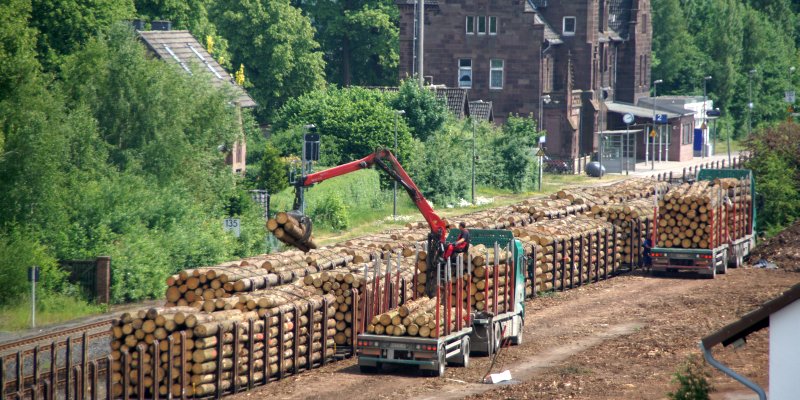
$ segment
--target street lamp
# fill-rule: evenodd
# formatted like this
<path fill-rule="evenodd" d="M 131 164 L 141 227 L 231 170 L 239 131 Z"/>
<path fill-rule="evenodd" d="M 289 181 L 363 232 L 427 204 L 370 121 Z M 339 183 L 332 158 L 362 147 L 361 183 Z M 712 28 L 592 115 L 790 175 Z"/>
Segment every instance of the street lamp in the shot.
<path fill-rule="evenodd" d="M 471 190 L 472 198 L 472 204 L 476 206 L 476 186 L 475 175 L 476 169 L 475 171 L 476 153 L 476 121 L 474 118 L 470 117 L 472 128 L 472 177 L 471 182 L 472 192 Z"/>
<path fill-rule="evenodd" d="M 543 103 L 549 104 L 551 101 L 551 97 L 548 93 L 544 95 L 540 96 L 539 109 L 539 121 L 538 127 L 539 131 L 543 131 L 543 123 L 542 119 L 543 115 Z"/>
<path fill-rule="evenodd" d="M 752 127 L 752 113 L 754 105 L 752 98 L 752 81 L 753 75 L 758 71 L 755 69 L 753 69 L 748 72 L 748 99 L 749 97 L 748 106 L 748 136 L 750 136 Z"/>
<path fill-rule="evenodd" d="M 657 80 L 653 81 L 653 92 L 654 92 L 652 109 L 653 107 L 653 119 L 652 123 L 653 131 L 651 132 L 655 133 L 656 111 L 657 86 L 657 84 L 663 83 L 663 81 L 661 78 Z M 652 151 L 651 166 L 651 170 L 654 170 L 655 152 L 655 139 L 652 142 Z M 650 135 L 646 135 L 645 140 L 645 147 L 647 152 L 647 146 Z M 647 153 L 646 154 L 646 161 L 647 159 Z"/>
<path fill-rule="evenodd" d="M 715 140 L 717 135 L 716 126 L 716 119 L 720 117 L 721 113 L 718 107 L 714 109 L 706 111 L 707 118 L 712 120 L 713 124 L 713 133 L 712 137 L 714 138 L 714 143 L 713 147 L 715 148 Z M 729 166 L 731 161 L 730 146 L 730 139 L 728 136 L 728 154 Z"/>
<path fill-rule="evenodd" d="M 603 154 L 604 138 L 603 133 L 605 130 L 603 125 L 606 123 L 607 118 L 604 118 L 604 106 L 605 100 L 608 94 L 611 89 L 610 87 L 600 87 L 600 98 L 601 102 L 600 113 L 599 117 L 600 121 L 598 129 L 598 155 L 599 171 L 598 177 L 602 179 L 603 173 L 603 166 L 602 162 Z"/>
<path fill-rule="evenodd" d="M 704 90 L 703 99 L 704 100 L 703 105 L 703 122 L 702 126 L 703 134 L 703 143 L 701 149 L 701 158 L 705 157 L 705 149 L 708 140 L 707 136 L 707 113 L 706 109 L 707 103 L 707 82 L 713 78 L 709 75 L 704 77 L 703 86 Z"/>
<path fill-rule="evenodd" d="M 406 114 L 404 110 L 394 110 L 395 127 L 394 138 L 394 151 L 395 157 L 397 157 L 398 147 L 398 116 Z M 394 183 L 393 194 L 393 219 L 396 220 L 397 214 L 397 182 L 396 179 Z"/>

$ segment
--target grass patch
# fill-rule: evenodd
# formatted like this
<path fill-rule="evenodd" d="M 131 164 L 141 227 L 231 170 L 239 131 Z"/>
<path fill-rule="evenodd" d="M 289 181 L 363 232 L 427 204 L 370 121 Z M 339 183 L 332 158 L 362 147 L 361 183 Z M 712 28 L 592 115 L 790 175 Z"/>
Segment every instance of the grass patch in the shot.
<path fill-rule="evenodd" d="M 558 372 L 563 376 L 587 375 L 593 372 L 589 369 L 581 366 L 573 365 L 566 365 L 568 366 L 561 367 Z"/>
<path fill-rule="evenodd" d="M 42 326 L 55 324 L 75 319 L 84 316 L 102 313 L 106 311 L 106 306 L 90 304 L 79 298 L 57 294 L 50 294 L 37 299 L 36 326 Z M 31 306 L 29 297 L 24 297 L 14 304 L 7 305 L 0 308 L 0 331 L 11 332 L 31 328 Z"/>
<path fill-rule="evenodd" d="M 718 139 L 715 146 L 714 153 L 718 155 L 721 154 L 727 154 L 727 144 L 726 140 L 722 139 Z M 735 139 L 731 139 L 731 153 L 744 150 L 746 149 L 742 140 Z"/>

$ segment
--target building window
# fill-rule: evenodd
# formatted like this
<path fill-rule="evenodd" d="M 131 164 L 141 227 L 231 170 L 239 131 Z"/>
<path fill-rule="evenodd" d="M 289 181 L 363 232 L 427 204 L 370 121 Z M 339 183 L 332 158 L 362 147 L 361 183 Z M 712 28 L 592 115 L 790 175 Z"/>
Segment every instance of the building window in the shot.
<path fill-rule="evenodd" d="M 563 25 L 562 34 L 566 36 L 571 36 L 575 35 L 576 29 L 576 18 L 574 17 L 564 17 L 563 20 Z"/>
<path fill-rule="evenodd" d="M 459 59 L 459 64 L 458 87 L 461 88 L 472 88 L 472 63 L 471 59 Z"/>
<path fill-rule="evenodd" d="M 504 69 L 504 60 L 500 59 L 490 59 L 490 89 L 503 89 Z"/>
<path fill-rule="evenodd" d="M 480 36 L 486 34 L 486 17 L 484 16 L 478 16 L 477 19 L 477 23 L 478 27 L 477 28 L 477 32 Z"/>
<path fill-rule="evenodd" d="M 467 16 L 466 19 L 466 34 L 473 34 L 475 33 L 474 20 L 475 16 Z"/>
<path fill-rule="evenodd" d="M 489 22 L 489 35 L 496 35 L 497 33 L 497 17 L 491 16 L 489 18 L 488 16 Z"/>
<path fill-rule="evenodd" d="M 682 139 L 681 143 L 685 145 L 687 144 L 691 144 L 693 141 L 693 133 L 692 124 L 688 123 L 687 124 L 683 124 L 682 135 Z"/>
<path fill-rule="evenodd" d="M 642 17 L 641 33 L 647 33 L 648 29 L 648 14 L 643 14 Z"/>

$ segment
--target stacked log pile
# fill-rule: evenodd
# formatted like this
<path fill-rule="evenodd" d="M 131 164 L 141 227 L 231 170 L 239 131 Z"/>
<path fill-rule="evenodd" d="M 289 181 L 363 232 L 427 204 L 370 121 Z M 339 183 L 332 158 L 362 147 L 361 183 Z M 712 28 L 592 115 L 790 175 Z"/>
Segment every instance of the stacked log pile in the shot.
<path fill-rule="evenodd" d="M 536 261 L 535 268 L 536 284 L 533 290 L 540 291 L 555 289 L 563 290 L 578 284 L 605 278 L 615 272 L 622 260 L 620 235 L 611 223 L 590 217 L 579 215 L 555 220 L 539 221 L 527 226 L 514 229 L 514 235 L 523 242 L 526 251 L 536 249 L 535 256 Z"/>
<path fill-rule="evenodd" d="M 407 336 L 427 338 L 437 338 L 445 332 L 446 324 L 450 324 L 448 329 L 453 330 L 456 326 L 456 308 L 452 306 L 449 313 L 445 313 L 445 306 L 440 304 L 439 311 L 439 320 L 437 325 L 437 313 L 436 306 L 437 302 L 435 298 L 419 297 L 393 309 L 375 316 L 370 321 L 366 329 L 367 333 L 379 335 L 396 336 Z M 465 308 L 462 315 L 469 316 L 468 312 Z"/>
<path fill-rule="evenodd" d="M 311 249 L 316 249 L 317 245 L 314 241 L 309 232 L 306 232 L 305 227 L 293 216 L 285 212 L 278 212 L 274 218 L 270 218 L 267 222 L 267 228 L 277 239 L 286 244 L 301 250 L 307 252 Z"/>
<path fill-rule="evenodd" d="M 256 257 L 209 267 L 186 270 L 167 278 L 166 306 L 190 306 L 199 307 L 203 301 L 215 299 L 228 298 L 235 294 L 257 290 L 293 282 L 309 274 L 351 264 L 356 257 L 347 253 L 343 247 L 316 249 L 306 255 L 298 250 Z"/>
<path fill-rule="evenodd" d="M 470 256 L 473 269 L 472 274 L 468 279 L 467 293 L 468 293 L 469 308 L 478 311 L 490 311 L 496 314 L 507 311 L 508 300 L 511 293 L 513 283 L 513 266 L 509 261 L 513 255 L 507 249 L 501 248 L 497 251 L 493 248 L 488 248 L 480 244 L 470 249 Z"/>
<path fill-rule="evenodd" d="M 643 248 L 641 243 L 644 239 L 653 218 L 654 206 L 653 200 L 649 199 L 640 199 L 627 202 L 623 204 L 597 205 L 592 207 L 592 215 L 597 218 L 603 219 L 617 227 L 620 234 L 622 258 L 623 262 L 629 265 L 637 265 L 641 257 Z"/>
<path fill-rule="evenodd" d="M 749 178 L 742 179 L 730 178 L 723 178 L 714 180 L 714 184 L 722 189 L 723 194 L 727 197 L 726 205 L 727 209 L 726 232 L 732 241 L 746 236 L 751 230 L 752 196 L 750 182 Z"/>
<path fill-rule="evenodd" d="M 414 258 L 402 257 L 398 254 L 391 258 L 380 262 L 348 267 L 306 276 L 298 285 L 302 285 L 317 294 L 334 295 L 332 305 L 334 309 L 335 327 L 334 340 L 337 345 L 352 345 L 354 336 L 353 327 L 354 313 L 365 314 L 365 307 L 375 310 L 392 306 L 394 302 L 410 298 L 411 294 L 414 263 Z M 354 309 L 354 294 L 357 290 L 361 299 L 358 310 Z M 401 293 L 402 287 L 406 287 L 406 293 Z"/>
<path fill-rule="evenodd" d="M 749 181 L 745 179 L 725 178 L 712 181 L 701 181 L 683 184 L 667 192 L 663 200 L 659 202 L 659 213 L 657 246 L 662 247 L 710 249 L 744 236 L 749 230 L 749 215 L 752 200 Z"/>
<path fill-rule="evenodd" d="M 667 192 L 663 200 L 659 201 L 659 213 L 657 246 L 665 247 L 711 249 L 720 243 L 722 222 L 727 218 L 722 203 L 721 189 L 709 181 L 698 181 L 693 183 L 686 183 Z"/>
<path fill-rule="evenodd" d="M 241 306 L 230 310 L 205 313 L 190 307 L 179 307 L 142 310 L 135 314 L 123 314 L 112 328 L 112 368 L 114 375 L 114 396 L 123 394 L 123 382 L 128 381 L 128 392 L 137 396 L 140 376 L 145 398 L 153 398 L 156 391 L 162 396 L 180 396 L 182 382 L 188 396 L 204 396 L 216 391 L 218 378 L 223 391 L 234 385 L 246 385 L 251 377 L 248 369 L 251 364 L 253 381 L 276 376 L 280 369 L 288 372 L 307 367 L 310 360 L 314 363 L 333 356 L 334 318 L 324 319 L 326 314 L 331 317 L 334 312 L 332 306 L 325 310 L 325 305 L 333 302 L 333 296 L 323 297 L 308 293 L 298 299 L 297 293 L 287 293 L 285 287 L 280 291 L 255 292 L 246 299 L 240 299 Z M 184 368 L 180 368 L 181 360 L 185 361 Z M 122 364 L 124 353 L 127 366 Z"/>

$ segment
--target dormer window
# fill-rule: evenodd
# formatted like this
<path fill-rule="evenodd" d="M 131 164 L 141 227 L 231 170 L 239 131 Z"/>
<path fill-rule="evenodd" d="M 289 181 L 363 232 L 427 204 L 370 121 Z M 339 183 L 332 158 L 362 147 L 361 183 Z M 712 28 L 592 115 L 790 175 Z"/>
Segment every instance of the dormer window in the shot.
<path fill-rule="evenodd" d="M 576 31 L 576 18 L 573 16 L 563 17 L 563 25 L 562 34 L 565 36 L 574 36 Z"/>

